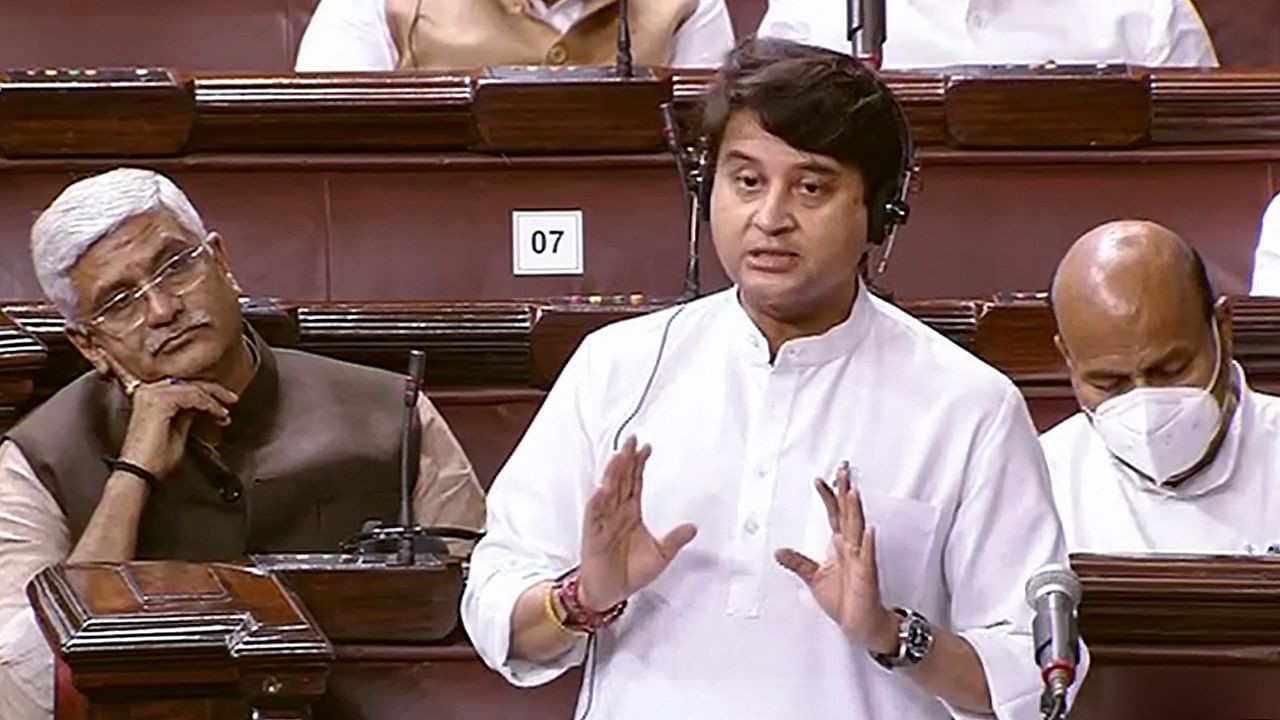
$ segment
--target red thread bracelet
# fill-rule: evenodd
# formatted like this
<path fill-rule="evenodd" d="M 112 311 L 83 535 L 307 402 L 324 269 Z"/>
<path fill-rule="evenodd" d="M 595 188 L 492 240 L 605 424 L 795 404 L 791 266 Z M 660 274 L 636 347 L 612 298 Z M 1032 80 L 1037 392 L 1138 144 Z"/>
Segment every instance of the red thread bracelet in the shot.
<path fill-rule="evenodd" d="M 556 582 L 553 588 L 556 598 L 566 615 L 564 625 L 571 629 L 592 633 L 615 622 L 622 614 L 627 604 L 625 599 L 603 611 L 591 610 L 582 603 L 580 597 L 580 579 L 576 572 L 566 578 Z"/>

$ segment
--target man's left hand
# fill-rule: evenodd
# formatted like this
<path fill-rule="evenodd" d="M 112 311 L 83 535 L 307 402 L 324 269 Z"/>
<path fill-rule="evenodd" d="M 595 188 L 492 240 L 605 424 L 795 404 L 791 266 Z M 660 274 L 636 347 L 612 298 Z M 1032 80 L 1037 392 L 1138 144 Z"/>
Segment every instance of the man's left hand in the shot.
<path fill-rule="evenodd" d="M 807 584 L 819 606 L 832 618 L 852 641 L 877 654 L 894 654 L 898 645 L 898 616 L 884 607 L 880 598 L 874 529 L 866 526 L 859 492 L 851 487 L 850 472 L 846 462 L 839 469 L 834 491 L 821 477 L 816 479 L 815 484 L 825 506 L 833 535 L 826 561 L 821 564 L 794 549 L 786 548 L 775 551 L 776 560 Z"/>

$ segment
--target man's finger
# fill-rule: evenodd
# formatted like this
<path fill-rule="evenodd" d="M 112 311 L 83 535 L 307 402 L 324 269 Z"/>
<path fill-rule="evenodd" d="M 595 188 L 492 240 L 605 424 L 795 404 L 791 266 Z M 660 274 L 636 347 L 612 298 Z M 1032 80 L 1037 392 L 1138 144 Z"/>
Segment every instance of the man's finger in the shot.
<path fill-rule="evenodd" d="M 620 475 L 623 462 L 621 452 L 614 454 L 608 461 L 604 470 L 601 484 L 594 497 L 598 500 L 600 511 L 606 513 L 613 512 L 618 504 L 621 484 Z"/>
<path fill-rule="evenodd" d="M 174 402 L 186 409 L 203 411 L 216 417 L 229 417 L 231 409 L 201 389 L 193 386 L 183 386 L 179 392 L 174 393 L 171 397 Z"/>
<path fill-rule="evenodd" d="M 213 398 L 224 405 L 229 406 L 235 405 L 239 400 L 239 396 L 219 383 L 204 381 L 190 380 L 182 383 L 196 387 L 207 393 Z"/>
<path fill-rule="evenodd" d="M 775 551 L 775 558 L 778 563 L 798 576 L 807 584 L 811 584 L 820 566 L 817 562 L 797 551 L 789 548 L 785 548 Z"/>
<path fill-rule="evenodd" d="M 629 500 L 639 500 L 643 493 L 644 471 L 648 460 L 652 453 L 652 449 L 650 445 L 646 444 L 639 449 L 632 471 L 632 480 L 630 490 Z"/>
<path fill-rule="evenodd" d="M 864 561 L 873 572 L 873 576 L 878 579 L 878 564 L 876 552 L 876 536 L 874 527 L 869 527 L 864 530 L 863 539 L 861 550 L 861 555 Z"/>
<path fill-rule="evenodd" d="M 821 498 L 824 505 L 829 523 L 830 529 L 834 532 L 839 531 L 839 513 L 837 500 L 835 495 L 830 486 L 828 486 L 824 478 L 819 477 L 815 479 L 815 486 Z"/>
<path fill-rule="evenodd" d="M 840 532 L 858 547 L 862 545 L 862 539 L 865 528 L 865 520 L 860 493 L 856 490 L 850 490 L 844 499 L 844 516 Z"/>
<path fill-rule="evenodd" d="M 669 561 L 685 546 L 695 538 L 697 533 L 696 525 L 688 524 L 683 524 L 678 526 L 665 535 L 659 542 L 659 548 L 662 556 Z"/>
<path fill-rule="evenodd" d="M 109 353 L 106 350 L 99 348 L 100 355 L 104 360 L 122 387 L 126 395 L 132 397 L 133 394 L 142 383 L 137 377 L 130 372 Z"/>

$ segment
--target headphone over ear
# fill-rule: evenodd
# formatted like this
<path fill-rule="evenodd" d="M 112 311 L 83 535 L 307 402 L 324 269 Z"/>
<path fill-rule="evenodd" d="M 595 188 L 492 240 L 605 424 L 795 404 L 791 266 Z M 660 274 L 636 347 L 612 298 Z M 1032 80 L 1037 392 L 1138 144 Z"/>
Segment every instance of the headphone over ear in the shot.
<path fill-rule="evenodd" d="M 880 97 L 887 101 L 895 118 L 901 156 L 893 180 L 876 189 L 867 204 L 868 216 L 867 240 L 869 244 L 877 246 L 884 245 L 892 240 L 898 228 L 906 223 L 910 214 L 910 207 L 906 199 L 916 170 L 914 145 L 910 123 L 903 108 L 887 85 L 877 74 L 873 78 Z M 689 188 L 697 195 L 701 221 L 710 221 L 710 199 L 715 173 L 715 159 L 711 157 L 707 136 L 701 135 L 692 149 L 694 159 L 688 167 L 680 168 Z M 679 165 L 681 153 L 674 151 Z"/>

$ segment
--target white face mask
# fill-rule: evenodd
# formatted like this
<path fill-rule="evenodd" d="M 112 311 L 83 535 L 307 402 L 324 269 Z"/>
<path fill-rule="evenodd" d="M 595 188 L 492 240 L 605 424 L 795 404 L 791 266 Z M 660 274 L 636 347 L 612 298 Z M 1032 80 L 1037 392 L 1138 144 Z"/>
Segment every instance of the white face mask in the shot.
<path fill-rule="evenodd" d="M 1102 403 L 1089 415 L 1095 429 L 1112 455 L 1162 485 L 1191 468 L 1204 458 L 1218 432 L 1222 418 L 1221 407 L 1211 394 L 1221 371 L 1221 345 L 1215 321 L 1213 329 L 1215 341 L 1215 372 L 1206 387 L 1150 387 L 1136 388 Z"/>

